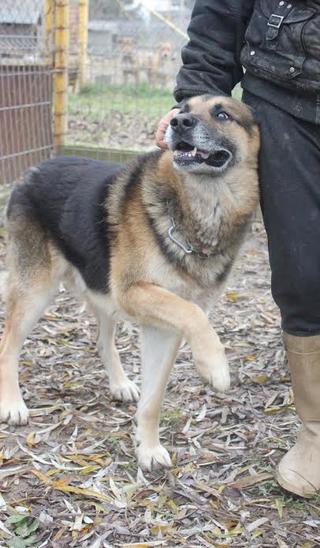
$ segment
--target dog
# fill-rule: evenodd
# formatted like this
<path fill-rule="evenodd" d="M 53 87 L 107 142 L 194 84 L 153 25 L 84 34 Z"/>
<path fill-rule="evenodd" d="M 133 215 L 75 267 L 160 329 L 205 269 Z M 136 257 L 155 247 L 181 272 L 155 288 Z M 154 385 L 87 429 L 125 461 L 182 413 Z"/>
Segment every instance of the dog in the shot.
<path fill-rule="evenodd" d="M 161 42 L 154 51 L 146 51 L 142 49 L 136 49 L 134 38 L 128 37 L 122 37 L 119 43 L 121 47 L 120 72 L 122 72 L 123 82 L 126 86 L 130 83 L 130 79 L 137 86 L 144 82 L 148 83 L 153 87 L 168 87 L 170 82 L 175 72 L 175 54 L 171 42 Z"/>
<path fill-rule="evenodd" d="M 13 424 L 26 424 L 28 411 L 21 394 L 18 379 L 18 359 L 23 342 L 57 292 L 62 280 L 78 289 L 89 304 L 99 323 L 98 350 L 108 372 L 111 394 L 122 401 L 138 400 L 139 389 L 124 373 L 114 342 L 115 323 L 122 319 L 135 320 L 141 327 L 142 367 L 142 388 L 136 416 L 136 449 L 139 465 L 145 469 L 171 465 L 169 453 L 159 442 L 160 411 L 169 375 L 182 339 L 189 342 L 197 370 L 205 380 L 219 391 L 226 391 L 230 384 L 229 370 L 223 346 L 206 315 L 223 289 L 258 202 L 257 158 L 259 147 L 259 132 L 250 110 L 243 104 L 230 98 L 205 95 L 188 99 L 171 121 L 166 134 L 168 151 L 154 150 L 123 166 L 79 157 L 57 157 L 29 170 L 24 181 L 13 189 L 7 208 L 8 250 L 7 254 L 8 280 L 5 327 L 0 348 L 0 420 Z"/>
<path fill-rule="evenodd" d="M 170 84 L 170 80 L 174 80 L 175 68 L 175 53 L 172 44 L 169 42 L 161 42 L 154 53 L 150 55 L 148 60 L 144 65 L 147 75 L 147 79 L 151 87 L 160 87 L 169 88 Z"/>

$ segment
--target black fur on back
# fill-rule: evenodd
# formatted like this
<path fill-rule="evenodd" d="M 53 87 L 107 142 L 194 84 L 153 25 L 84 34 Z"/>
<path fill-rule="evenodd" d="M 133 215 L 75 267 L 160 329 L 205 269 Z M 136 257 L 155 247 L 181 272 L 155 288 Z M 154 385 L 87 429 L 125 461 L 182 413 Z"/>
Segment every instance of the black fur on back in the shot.
<path fill-rule="evenodd" d="M 17 186 L 13 191 L 8 205 L 7 214 L 9 219 L 18 215 L 26 216 L 37 221 L 61 251 L 67 260 L 79 270 L 85 282 L 90 289 L 104 293 L 108 291 L 110 252 L 110 228 L 107 221 L 105 205 L 108 199 L 109 190 L 116 177 L 123 169 L 122 165 L 109 162 L 104 162 L 86 158 L 72 157 L 59 157 L 46 161 L 29 171 L 25 182 Z"/>

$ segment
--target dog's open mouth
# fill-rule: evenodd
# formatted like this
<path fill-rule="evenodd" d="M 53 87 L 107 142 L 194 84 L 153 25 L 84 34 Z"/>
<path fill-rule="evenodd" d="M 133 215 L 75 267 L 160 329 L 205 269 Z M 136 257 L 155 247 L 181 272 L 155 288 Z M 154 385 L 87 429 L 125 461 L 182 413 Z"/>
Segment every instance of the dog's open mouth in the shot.
<path fill-rule="evenodd" d="M 208 165 L 219 169 L 223 167 L 228 163 L 232 156 L 231 152 L 226 149 L 222 148 L 218 148 L 213 151 L 208 151 L 202 150 L 183 141 L 180 141 L 175 147 L 173 155 L 175 163 L 185 166 L 193 164 L 200 164 L 204 163 Z"/>

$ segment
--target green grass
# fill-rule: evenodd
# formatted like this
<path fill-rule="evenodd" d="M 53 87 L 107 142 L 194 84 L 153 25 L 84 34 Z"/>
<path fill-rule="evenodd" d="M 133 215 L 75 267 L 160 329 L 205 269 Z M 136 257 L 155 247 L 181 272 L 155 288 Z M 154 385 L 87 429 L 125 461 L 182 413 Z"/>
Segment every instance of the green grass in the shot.
<path fill-rule="evenodd" d="M 185 417 L 183 413 L 180 409 L 176 408 L 177 409 L 168 409 L 163 411 L 162 415 L 162 419 L 164 423 L 168 428 L 168 426 L 173 427 L 179 427 L 181 424 L 185 419 Z"/>
<path fill-rule="evenodd" d="M 150 88 L 147 84 L 143 84 L 137 87 L 131 85 L 121 86 L 94 84 L 89 84 L 82 88 L 80 94 L 69 94 L 69 112 L 72 116 L 80 113 L 84 115 L 88 121 L 95 121 L 100 120 L 116 111 L 126 114 L 142 113 L 151 118 L 161 116 L 173 106 L 175 101 L 171 92 L 165 89 L 154 88 Z M 240 100 L 242 91 L 238 85 L 232 95 Z"/>
<path fill-rule="evenodd" d="M 69 95 L 69 110 L 72 115 L 80 111 L 87 116 L 86 117 L 99 120 L 112 112 L 116 110 L 124 114 L 141 112 L 150 117 L 155 117 L 161 115 L 171 108 L 174 103 L 174 99 L 169 91 L 161 89 L 152 89 L 146 85 L 142 85 L 138 87 L 128 86 L 86 85 L 78 95 L 72 94 Z"/>

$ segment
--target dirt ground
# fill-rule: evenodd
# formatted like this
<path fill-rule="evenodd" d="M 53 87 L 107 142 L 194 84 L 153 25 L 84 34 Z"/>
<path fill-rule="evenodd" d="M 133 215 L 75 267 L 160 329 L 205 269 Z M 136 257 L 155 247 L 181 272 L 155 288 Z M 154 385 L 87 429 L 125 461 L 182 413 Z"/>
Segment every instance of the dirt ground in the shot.
<path fill-rule="evenodd" d="M 138 116 L 134 113 L 128 113 L 124 114 L 118 110 L 113 110 L 105 114 L 98 115 L 93 119 L 89 119 L 87 112 L 83 112 L 80 109 L 72 111 L 69 121 L 68 130 L 68 142 L 72 145 L 98 146 L 102 148 L 139 150 L 144 149 L 153 148 L 155 141 L 154 135 L 161 115 L 152 116 L 140 112 Z"/>
<path fill-rule="evenodd" d="M 294 413 L 288 375 L 281 346 L 278 312 L 271 299 L 269 287 L 270 283 L 265 237 L 261 227 L 256 226 L 244 247 L 225 294 L 216 306 L 212 319 L 226 346 L 232 372 L 232 390 L 223 395 L 204 385 L 195 370 L 188 347 L 182 347 L 168 387 L 161 422 L 161 439 L 173 456 L 174 467 L 170 470 L 145 473 L 138 469 L 134 453 L 132 417 L 137 406 L 117 403 L 110 398 L 107 379 L 95 349 L 96 328 L 93 318 L 65 292 L 61 292 L 24 347 L 21 363 L 21 382 L 26 402 L 32 411 L 30 424 L 26 427 L 0 426 L 0 546 L 11 547 L 155 547 L 250 547 L 308 548 L 320 546 L 320 497 L 304 501 L 287 494 L 278 487 L 274 479 L 274 466 L 292 442 L 299 423 Z M 139 383 L 138 329 L 127 324 L 119 327 L 117 340 L 123 362 L 130 377 Z M 4 255 L 4 246 L 1 238 L 1 260 Z M 1 311 L 1 327 L 3 323 L 3 305 Z"/>

